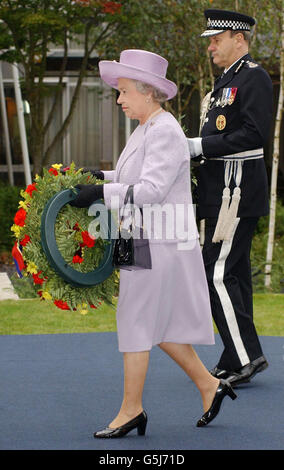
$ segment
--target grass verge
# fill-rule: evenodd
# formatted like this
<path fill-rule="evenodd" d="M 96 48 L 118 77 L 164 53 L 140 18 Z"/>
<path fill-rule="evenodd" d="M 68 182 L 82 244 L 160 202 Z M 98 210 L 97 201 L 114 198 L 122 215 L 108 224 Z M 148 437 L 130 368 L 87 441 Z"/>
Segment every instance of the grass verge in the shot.
<path fill-rule="evenodd" d="M 31 299 L 27 300 L 5 300 L 0 302 L 0 334 L 5 335 L 46 334 L 74 333 L 89 332 L 99 332 L 116 331 L 115 308 L 107 305 L 103 304 L 97 309 L 92 310 L 89 314 L 83 315 L 77 312 L 61 310 L 54 306 L 51 302 L 43 301 L 39 299 Z"/>
<path fill-rule="evenodd" d="M 116 331 L 115 308 L 104 304 L 98 309 L 90 311 L 87 315 L 81 315 L 80 313 L 61 310 L 55 307 L 52 303 L 35 299 L 27 300 L 8 300 L 0 301 L 0 335 L 48 334 L 100 332 Z M 255 323 L 258 333 L 265 336 L 284 336 L 284 294 L 254 294 L 254 311 Z"/>

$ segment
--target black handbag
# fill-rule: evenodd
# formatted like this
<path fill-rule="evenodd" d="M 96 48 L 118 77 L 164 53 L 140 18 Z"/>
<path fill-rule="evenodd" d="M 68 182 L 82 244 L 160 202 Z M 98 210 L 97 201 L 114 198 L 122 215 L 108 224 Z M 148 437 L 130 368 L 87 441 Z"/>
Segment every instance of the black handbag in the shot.
<path fill-rule="evenodd" d="M 118 236 L 114 244 L 113 265 L 118 268 L 128 270 L 151 269 L 152 265 L 150 247 L 148 238 L 145 238 L 146 235 L 143 229 L 143 212 L 140 208 L 142 227 L 135 227 L 134 200 L 133 189 L 133 185 L 129 185 L 124 202 L 124 206 L 118 230 Z M 124 209 L 128 202 L 130 200 L 131 217 L 131 221 L 128 229 L 122 228 L 122 223 L 124 220 Z"/>

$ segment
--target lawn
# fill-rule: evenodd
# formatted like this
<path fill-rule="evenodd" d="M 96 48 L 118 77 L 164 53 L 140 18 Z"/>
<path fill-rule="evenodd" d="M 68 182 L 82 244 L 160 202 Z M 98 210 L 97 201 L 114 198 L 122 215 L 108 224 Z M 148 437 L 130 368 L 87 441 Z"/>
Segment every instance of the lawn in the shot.
<path fill-rule="evenodd" d="M 116 331 L 115 308 L 104 304 L 97 309 L 92 309 L 88 314 L 83 315 L 75 311 L 60 310 L 50 302 L 37 299 L 30 299 L 26 300 L 8 300 L 0 301 L 0 334 L 4 335 L 15 334 L 41 334 L 89 332 L 97 332 Z"/>
<path fill-rule="evenodd" d="M 87 315 L 81 315 L 80 313 L 61 310 L 56 307 L 50 302 L 37 299 L 31 299 L 27 300 L 8 300 L 0 301 L 0 335 L 21 334 L 49 334 L 116 331 L 115 311 L 115 307 L 111 307 L 104 304 L 99 308 L 95 310 L 91 310 Z M 284 294 L 254 294 L 254 300 L 255 322 L 257 330 L 260 335 L 271 336 L 284 336 Z"/>

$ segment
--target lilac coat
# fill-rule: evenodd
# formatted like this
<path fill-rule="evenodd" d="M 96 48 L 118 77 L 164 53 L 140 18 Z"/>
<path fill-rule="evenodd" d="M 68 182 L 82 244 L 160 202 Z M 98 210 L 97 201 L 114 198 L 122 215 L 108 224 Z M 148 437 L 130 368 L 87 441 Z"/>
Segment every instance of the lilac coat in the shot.
<path fill-rule="evenodd" d="M 148 219 L 144 215 L 144 225 L 150 225 L 148 233 L 151 242 L 160 242 L 190 240 L 198 238 L 198 235 L 192 203 L 190 181 L 190 159 L 187 140 L 180 126 L 174 117 L 169 112 L 162 112 L 142 125 L 137 127 L 133 133 L 120 157 L 115 170 L 104 172 L 105 178 L 111 180 L 111 184 L 104 185 L 104 198 L 106 206 L 110 208 L 116 200 L 117 206 L 122 207 L 127 189 L 129 184 L 134 184 L 134 203 L 140 207 L 147 205 L 145 210 L 146 216 L 148 206 L 149 214 L 155 210 L 162 212 L 162 227 L 157 225 L 160 219 Z"/>
<path fill-rule="evenodd" d="M 166 237 L 167 233 L 162 230 L 162 237 L 156 238 L 156 227 L 151 226 L 148 231 L 152 260 L 152 270 L 120 271 L 120 289 L 116 316 L 119 348 L 120 352 L 133 352 L 149 350 L 155 345 L 163 342 L 170 342 L 188 344 L 214 344 L 214 336 L 207 283 L 198 239 L 198 235 L 193 211 L 189 211 L 185 220 L 187 227 L 185 238 L 175 231 L 171 238 Z M 186 138 L 179 124 L 170 113 L 163 112 L 148 121 L 134 131 L 119 159 L 116 169 L 110 172 L 104 172 L 105 179 L 112 181 L 104 186 L 104 199 L 107 207 L 112 208 L 111 199 L 116 196 L 119 207 L 123 205 L 126 192 L 129 184 L 134 184 L 134 202 L 140 207 L 147 204 L 152 208 L 157 204 L 171 207 L 176 216 L 181 205 L 191 206 L 189 151 Z M 160 225 L 165 225 L 165 218 Z"/>

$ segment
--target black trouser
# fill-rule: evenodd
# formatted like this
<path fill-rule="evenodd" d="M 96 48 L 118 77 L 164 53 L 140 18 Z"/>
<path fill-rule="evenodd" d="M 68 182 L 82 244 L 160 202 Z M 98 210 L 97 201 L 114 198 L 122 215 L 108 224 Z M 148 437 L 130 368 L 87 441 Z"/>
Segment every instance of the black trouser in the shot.
<path fill-rule="evenodd" d="M 263 355 L 261 347 L 253 321 L 253 306 L 250 255 L 252 237 L 257 224 L 258 218 L 245 218 L 237 219 L 236 227 L 231 240 L 212 244 L 212 240 L 217 220 L 209 218 L 205 220 L 205 238 L 202 252 L 205 266 L 210 295 L 212 314 L 224 345 L 224 350 L 217 366 L 218 368 L 232 371 L 236 370 Z"/>

